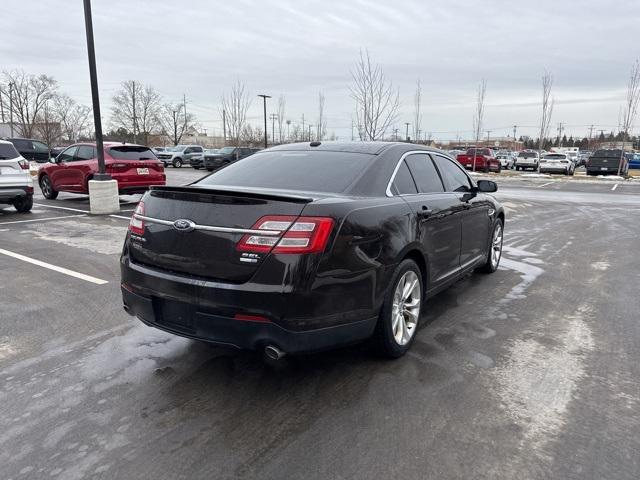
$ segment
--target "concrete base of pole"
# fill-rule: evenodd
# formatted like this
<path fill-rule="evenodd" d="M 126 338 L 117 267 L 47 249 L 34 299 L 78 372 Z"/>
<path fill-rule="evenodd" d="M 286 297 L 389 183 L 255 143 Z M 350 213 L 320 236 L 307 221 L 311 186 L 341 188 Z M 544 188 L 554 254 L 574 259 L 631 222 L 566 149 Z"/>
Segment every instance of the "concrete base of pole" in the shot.
<path fill-rule="evenodd" d="M 89 180 L 89 188 L 90 210 L 91 214 L 109 214 L 118 213 L 120 209 L 118 189 L 118 185 L 116 180 L 105 180 L 107 181 Z"/>

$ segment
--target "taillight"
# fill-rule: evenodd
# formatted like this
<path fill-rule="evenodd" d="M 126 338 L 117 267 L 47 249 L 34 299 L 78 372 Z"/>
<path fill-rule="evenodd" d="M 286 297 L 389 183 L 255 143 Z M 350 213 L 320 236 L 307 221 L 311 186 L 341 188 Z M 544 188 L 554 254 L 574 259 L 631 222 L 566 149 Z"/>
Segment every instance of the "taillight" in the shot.
<path fill-rule="evenodd" d="M 143 219 L 136 218 L 136 215 L 144 216 L 144 202 L 140 201 L 137 206 L 131 218 L 129 226 L 129 230 L 132 234 L 143 236 L 145 227 Z"/>
<path fill-rule="evenodd" d="M 105 166 L 108 167 L 105 169 L 112 171 L 121 171 L 125 170 L 129 168 L 129 165 L 125 163 L 109 163 Z"/>
<path fill-rule="evenodd" d="M 19 165 L 20 165 L 21 169 L 26 170 L 30 169 L 29 168 L 29 162 L 26 160 L 22 159 L 18 161 Z"/>
<path fill-rule="evenodd" d="M 237 245 L 237 250 L 244 252 L 294 254 L 303 254 L 324 252 L 335 221 L 327 217 L 310 217 L 274 216 L 266 216 L 261 218 L 253 225 L 252 229 L 279 232 L 275 235 L 245 234 Z"/>

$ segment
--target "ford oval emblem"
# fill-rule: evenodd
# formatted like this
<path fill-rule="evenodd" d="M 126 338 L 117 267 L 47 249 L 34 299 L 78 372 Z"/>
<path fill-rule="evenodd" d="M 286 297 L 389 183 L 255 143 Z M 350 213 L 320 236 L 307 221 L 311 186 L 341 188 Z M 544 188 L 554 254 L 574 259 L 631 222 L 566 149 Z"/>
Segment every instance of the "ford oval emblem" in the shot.
<path fill-rule="evenodd" d="M 194 230 L 195 228 L 195 223 L 190 220 L 184 219 L 179 219 L 175 221 L 174 220 L 173 227 L 177 230 L 183 232 L 189 232 Z"/>

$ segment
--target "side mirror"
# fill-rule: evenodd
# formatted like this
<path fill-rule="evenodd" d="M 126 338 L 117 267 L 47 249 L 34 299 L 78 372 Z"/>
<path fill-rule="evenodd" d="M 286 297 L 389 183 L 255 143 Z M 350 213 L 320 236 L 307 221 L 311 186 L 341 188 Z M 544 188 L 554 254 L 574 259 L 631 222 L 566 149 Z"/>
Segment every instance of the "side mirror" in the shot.
<path fill-rule="evenodd" d="M 49 162 L 52 163 L 57 163 L 56 157 L 50 157 Z"/>
<path fill-rule="evenodd" d="M 498 187 L 496 183 L 492 181 L 488 180 L 478 180 L 477 183 L 477 188 L 479 192 L 490 193 L 496 192 L 498 189 Z"/>

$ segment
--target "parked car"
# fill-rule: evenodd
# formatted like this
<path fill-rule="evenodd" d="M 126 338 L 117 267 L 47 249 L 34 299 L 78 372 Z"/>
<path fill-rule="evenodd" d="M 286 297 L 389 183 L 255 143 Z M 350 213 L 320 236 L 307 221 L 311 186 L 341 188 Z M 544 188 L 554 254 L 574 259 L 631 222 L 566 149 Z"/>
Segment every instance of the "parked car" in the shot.
<path fill-rule="evenodd" d="M 582 166 L 586 165 L 587 162 L 592 153 L 591 151 L 580 151 L 579 153 L 577 166 Z"/>
<path fill-rule="evenodd" d="M 539 163 L 539 173 L 563 173 L 566 175 L 574 175 L 575 165 L 569 157 L 569 153 L 550 153 L 543 156 Z"/>
<path fill-rule="evenodd" d="M 163 152 L 168 148 L 166 147 L 153 147 L 152 150 L 153 152 L 157 154 L 158 153 Z"/>
<path fill-rule="evenodd" d="M 50 158 L 49 147 L 43 142 L 33 139 L 9 138 L 8 141 L 10 141 L 23 158 L 29 161 L 34 161 L 40 163 L 44 163 L 48 162 Z"/>
<path fill-rule="evenodd" d="M 220 168 L 236 161 L 247 157 L 260 150 L 259 149 L 246 147 L 232 147 L 228 146 L 221 149 L 215 154 L 204 154 L 204 165 L 207 170 L 210 171 Z"/>
<path fill-rule="evenodd" d="M 515 166 L 516 170 L 524 170 L 531 169 L 537 171 L 539 167 L 539 155 L 537 151 L 528 150 L 519 152 L 517 157 L 515 161 Z"/>
<path fill-rule="evenodd" d="M 602 149 L 594 152 L 588 161 L 586 167 L 587 175 L 618 175 L 620 164 L 622 159 L 622 165 L 620 169 L 620 174 L 624 176 L 628 175 L 629 162 L 634 154 L 627 153 L 623 155 L 621 149 Z"/>
<path fill-rule="evenodd" d="M 629 169 L 640 169 L 640 155 L 639 153 L 635 153 L 629 161 Z"/>
<path fill-rule="evenodd" d="M 470 148 L 463 154 L 457 156 L 457 160 L 464 168 L 471 170 L 487 172 L 491 171 L 500 172 L 502 167 L 500 162 L 496 157 L 492 149 L 486 148 L 477 148 Z"/>
<path fill-rule="evenodd" d="M 174 147 L 167 147 L 164 151 L 157 154 L 157 157 L 163 164 L 166 168 L 170 163 L 174 168 L 179 168 L 184 164 L 189 164 L 195 160 L 202 159 L 204 149 L 202 146 L 196 145 L 178 145 Z"/>
<path fill-rule="evenodd" d="M 191 159 L 191 166 L 197 170 L 198 170 L 204 167 L 204 158 L 208 155 L 213 155 L 219 152 L 221 150 L 218 148 L 205 148 L 203 153 L 201 157 L 195 157 Z"/>
<path fill-rule="evenodd" d="M 30 211 L 33 205 L 33 182 L 29 173 L 29 162 L 19 154 L 12 142 L 8 141 L 0 140 L 0 204 L 8 204 L 13 205 L 18 212 L 23 213 Z"/>
<path fill-rule="evenodd" d="M 510 153 L 499 153 L 496 155 L 496 159 L 500 162 L 501 168 L 509 169 L 513 168 L 514 162 L 514 161 Z"/>
<path fill-rule="evenodd" d="M 104 154 L 106 171 L 112 178 L 118 182 L 118 189 L 121 194 L 131 194 L 145 192 L 149 187 L 165 185 L 166 179 L 163 166 L 149 148 L 145 146 L 112 142 L 104 142 Z M 98 166 L 96 144 L 83 143 L 70 146 L 62 152 L 50 163 L 41 167 L 38 173 L 38 182 L 45 198 L 50 199 L 56 199 L 60 191 L 88 194 L 88 181 L 99 171 Z"/>
<path fill-rule="evenodd" d="M 277 146 L 260 152 L 189 185 L 155 187 L 143 197 L 132 217 L 121 257 L 121 288 L 125 310 L 146 324 L 182 336 L 249 349 L 258 349 L 275 359 L 284 354 L 317 351 L 373 337 L 382 353 L 397 358 L 409 349 L 418 328 L 424 300 L 475 269 L 494 273 L 501 258 L 504 218 L 503 207 L 489 194 L 497 189 L 496 183 L 480 179 L 476 184 L 456 161 L 436 149 L 403 143 L 357 142 L 317 142 Z"/>

